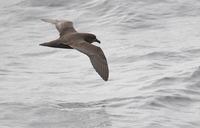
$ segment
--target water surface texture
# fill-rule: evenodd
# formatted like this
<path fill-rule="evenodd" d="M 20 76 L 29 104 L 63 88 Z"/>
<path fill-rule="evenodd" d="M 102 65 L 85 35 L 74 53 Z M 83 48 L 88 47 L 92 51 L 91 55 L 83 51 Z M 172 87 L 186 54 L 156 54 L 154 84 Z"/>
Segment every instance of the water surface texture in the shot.
<path fill-rule="evenodd" d="M 200 128 L 200 0 L 5 0 L 1 0 L 0 11 L 0 90 L 0 127 L 3 128 Z M 73 21 L 76 29 L 81 32 L 90 32 L 96 34 L 98 38 L 102 43 L 100 44 L 94 43 L 103 49 L 108 60 L 110 71 L 110 76 L 108 82 L 103 81 L 94 70 L 88 58 L 75 50 L 57 49 L 39 46 L 40 43 L 50 41 L 58 37 L 58 33 L 54 26 L 50 24 L 42 22 L 41 18 L 46 18 L 65 19 Z"/>

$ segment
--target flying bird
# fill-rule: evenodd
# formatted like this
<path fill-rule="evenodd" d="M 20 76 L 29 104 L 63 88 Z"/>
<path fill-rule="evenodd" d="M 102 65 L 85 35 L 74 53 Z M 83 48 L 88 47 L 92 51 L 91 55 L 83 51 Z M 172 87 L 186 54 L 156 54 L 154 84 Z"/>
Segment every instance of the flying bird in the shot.
<path fill-rule="evenodd" d="M 93 34 L 89 33 L 81 33 L 77 32 L 73 26 L 73 24 L 71 21 L 63 20 L 45 19 L 41 19 L 42 21 L 50 23 L 55 25 L 57 30 L 58 30 L 60 35 L 58 39 L 48 42 L 40 44 L 40 45 L 45 46 L 57 48 L 74 49 L 75 49 L 88 56 L 93 66 L 96 71 L 101 77 L 103 80 L 107 81 L 109 76 L 109 71 L 107 61 L 105 56 L 101 48 L 92 44 L 94 42 L 102 43 L 96 38 L 97 37 Z"/>

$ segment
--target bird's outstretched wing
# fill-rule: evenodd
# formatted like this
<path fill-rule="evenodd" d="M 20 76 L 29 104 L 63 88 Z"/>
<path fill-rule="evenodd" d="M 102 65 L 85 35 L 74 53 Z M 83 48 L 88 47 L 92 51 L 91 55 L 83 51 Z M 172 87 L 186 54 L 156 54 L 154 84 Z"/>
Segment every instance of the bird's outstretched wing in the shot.
<path fill-rule="evenodd" d="M 76 32 L 76 31 L 73 26 L 73 23 L 71 21 L 63 20 L 48 19 L 41 19 L 42 21 L 50 23 L 55 25 L 60 34 L 61 35 L 62 35 L 66 32 Z"/>
<path fill-rule="evenodd" d="M 107 81 L 109 76 L 109 71 L 107 61 L 105 56 L 101 48 L 97 46 L 90 44 L 84 41 L 77 41 L 77 42 L 69 44 L 72 48 L 76 49 L 81 52 L 85 54 L 89 57 L 92 64 L 97 73 L 101 76 L 103 80 Z"/>

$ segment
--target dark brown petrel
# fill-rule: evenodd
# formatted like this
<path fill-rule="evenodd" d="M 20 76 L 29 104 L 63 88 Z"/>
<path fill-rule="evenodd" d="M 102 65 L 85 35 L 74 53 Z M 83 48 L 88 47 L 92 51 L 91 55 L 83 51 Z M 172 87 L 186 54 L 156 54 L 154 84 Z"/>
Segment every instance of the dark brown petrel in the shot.
<path fill-rule="evenodd" d="M 105 56 L 101 48 L 92 44 L 93 42 L 97 42 L 100 43 L 100 41 L 98 40 L 94 34 L 86 33 L 80 33 L 75 30 L 71 21 L 63 20 L 62 20 L 42 19 L 42 21 L 48 22 L 54 24 L 59 32 L 60 33 L 60 37 L 58 39 L 45 43 L 39 45 L 51 47 L 58 48 L 75 49 L 83 53 L 89 57 L 92 64 L 97 73 L 101 76 L 103 80 L 107 81 L 109 76 L 109 71 L 107 61 Z"/>

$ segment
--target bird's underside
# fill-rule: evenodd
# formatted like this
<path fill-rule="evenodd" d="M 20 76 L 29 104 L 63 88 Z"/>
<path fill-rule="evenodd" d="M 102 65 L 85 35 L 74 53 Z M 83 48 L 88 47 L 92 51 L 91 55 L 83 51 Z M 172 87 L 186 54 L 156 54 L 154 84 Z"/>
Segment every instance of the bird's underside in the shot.
<path fill-rule="evenodd" d="M 57 39 L 56 40 L 45 43 L 40 44 L 40 45 L 45 46 L 57 48 L 74 49 L 75 49 L 83 53 L 89 57 L 92 64 L 97 73 L 106 81 L 108 80 L 109 75 L 109 71 L 107 61 L 105 56 L 101 48 L 92 44 L 93 42 L 97 42 L 100 43 L 100 42 L 96 37 L 94 34 L 86 33 L 79 33 L 74 29 L 73 24 L 71 21 L 61 20 L 43 19 L 42 18 L 43 21 L 51 23 L 55 25 L 60 34 L 60 37 Z"/>

